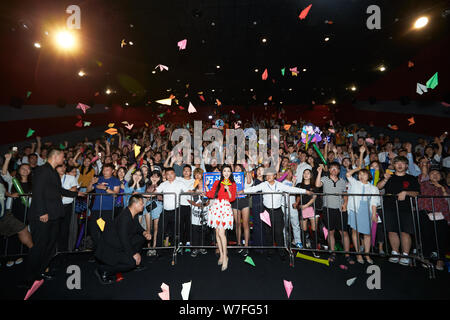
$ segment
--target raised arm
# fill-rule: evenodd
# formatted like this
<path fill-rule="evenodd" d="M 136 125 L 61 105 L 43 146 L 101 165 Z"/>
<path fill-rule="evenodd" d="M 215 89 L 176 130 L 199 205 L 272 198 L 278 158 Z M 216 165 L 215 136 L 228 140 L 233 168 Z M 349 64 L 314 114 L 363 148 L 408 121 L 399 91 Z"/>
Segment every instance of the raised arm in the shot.
<path fill-rule="evenodd" d="M 8 174 L 8 168 L 12 155 L 11 153 L 7 153 L 6 155 L 5 153 L 5 159 L 4 163 L 2 167 L 2 175 L 5 176 Z"/>
<path fill-rule="evenodd" d="M 322 167 L 319 166 L 317 170 L 318 173 L 316 179 L 315 184 L 316 188 L 319 188 L 323 186 L 323 184 L 321 180 L 322 170 L 323 170 Z"/>
<path fill-rule="evenodd" d="M 40 157 L 41 151 L 41 137 L 39 136 L 36 137 L 37 145 L 36 152 Z"/>

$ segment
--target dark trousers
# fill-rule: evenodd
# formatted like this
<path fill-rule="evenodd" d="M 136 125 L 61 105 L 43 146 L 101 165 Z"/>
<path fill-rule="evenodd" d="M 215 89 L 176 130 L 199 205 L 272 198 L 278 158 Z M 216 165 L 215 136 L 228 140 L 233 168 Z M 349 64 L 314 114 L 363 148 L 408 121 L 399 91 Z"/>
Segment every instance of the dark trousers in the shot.
<path fill-rule="evenodd" d="M 264 209 L 269 213 L 271 224 L 270 228 L 266 223 L 262 222 L 263 226 L 264 234 L 264 244 L 267 246 L 274 246 L 274 239 L 277 247 L 284 247 L 285 244 L 283 231 L 284 227 L 284 216 L 283 212 L 281 208 L 271 209 L 264 207 Z M 285 254 L 284 249 L 279 249 L 280 256 Z M 273 254 L 274 250 L 269 250 L 269 254 Z"/>
<path fill-rule="evenodd" d="M 160 216 L 158 223 L 158 228 L 157 241 L 156 246 L 159 247 L 163 247 L 163 240 L 167 237 L 169 237 L 169 242 L 175 240 L 174 236 L 176 235 L 174 234 L 175 228 L 175 215 L 176 209 L 174 210 L 163 210 L 163 211 Z"/>
<path fill-rule="evenodd" d="M 180 208 L 180 241 L 185 244 L 191 241 L 191 207 L 189 206 L 185 206 L 181 205 Z"/>
<path fill-rule="evenodd" d="M 253 196 L 252 201 L 251 213 L 253 218 L 253 228 L 251 234 L 251 245 L 254 246 L 263 246 L 264 242 L 264 236 L 263 229 L 262 225 L 263 223 L 260 218 L 260 213 L 264 211 L 262 204 L 262 196 Z"/>
<path fill-rule="evenodd" d="M 100 271 L 104 271 L 111 274 L 115 274 L 119 272 L 126 272 L 131 270 L 136 267 L 136 262 L 134 258 L 124 253 L 118 253 L 119 258 L 117 263 L 113 265 L 102 263 L 100 263 L 99 267 Z M 133 251 L 137 253 L 140 252 L 145 241 L 145 238 L 141 235 L 135 235 L 131 240 L 132 246 L 134 250 Z"/>
<path fill-rule="evenodd" d="M 192 245 L 194 246 L 198 246 L 209 245 L 208 241 L 208 237 L 210 230 L 210 228 L 205 225 L 200 225 L 202 226 L 196 225 L 192 225 Z"/>
<path fill-rule="evenodd" d="M 426 258 L 430 258 L 431 252 L 437 252 L 440 260 L 445 260 L 445 255 L 447 251 L 448 235 L 449 229 L 447 221 L 445 219 L 443 220 L 431 221 L 427 215 L 429 212 L 422 210 L 419 213 L 422 243 L 423 249 L 423 253 Z"/>
<path fill-rule="evenodd" d="M 27 277 L 29 281 L 34 281 L 40 278 L 40 274 L 45 272 L 45 270 L 56 253 L 56 246 L 58 237 L 59 221 L 57 220 L 50 220 L 45 223 L 38 220 L 30 219 L 30 223 L 31 233 L 34 245 L 29 252 L 27 266 Z"/>
<path fill-rule="evenodd" d="M 64 252 L 68 251 L 68 242 L 70 230 L 70 225 L 72 214 L 73 203 L 69 204 L 67 204 L 63 205 L 64 209 L 64 216 L 59 219 L 59 234 L 57 244 L 57 248 L 58 252 Z"/>
<path fill-rule="evenodd" d="M 99 241 L 101 235 L 101 231 L 97 223 L 97 220 L 101 217 L 105 222 L 105 227 L 107 223 L 112 223 L 113 219 L 113 216 L 112 211 L 107 210 L 109 211 L 101 210 L 103 211 L 91 211 L 91 214 L 88 221 L 88 229 L 94 244 L 94 249 L 95 249 Z M 117 214 L 117 212 L 114 213 Z"/>

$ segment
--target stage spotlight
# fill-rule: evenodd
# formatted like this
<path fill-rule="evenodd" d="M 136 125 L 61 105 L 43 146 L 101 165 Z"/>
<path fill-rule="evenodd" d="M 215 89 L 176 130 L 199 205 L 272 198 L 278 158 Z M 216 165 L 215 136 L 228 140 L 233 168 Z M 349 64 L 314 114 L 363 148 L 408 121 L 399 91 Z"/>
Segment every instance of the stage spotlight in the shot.
<path fill-rule="evenodd" d="M 428 18 L 426 17 L 421 17 L 419 18 L 418 18 L 414 24 L 414 28 L 418 29 L 422 28 L 428 24 Z"/>
<path fill-rule="evenodd" d="M 254 72 L 258 72 L 259 70 L 258 69 L 254 69 Z"/>
<path fill-rule="evenodd" d="M 266 38 L 262 38 L 261 42 L 262 40 L 262 43 L 266 43 L 267 41 L 267 39 Z"/>
<path fill-rule="evenodd" d="M 57 44 L 61 49 L 68 50 L 73 49 L 75 46 L 75 38 L 73 34 L 67 31 L 61 31 L 56 34 L 55 39 Z"/>
<path fill-rule="evenodd" d="M 352 86 L 351 89 L 352 91 L 356 91 L 356 87 L 354 86 Z"/>
<path fill-rule="evenodd" d="M 153 69 L 152 74 L 156 74 L 156 71 L 154 70 Z"/>
<path fill-rule="evenodd" d="M 378 69 L 380 70 L 378 71 L 384 72 L 386 70 L 385 66 L 381 65 Z"/>
<path fill-rule="evenodd" d="M 331 102 L 333 103 L 331 104 L 336 104 L 336 100 L 333 99 Z"/>
<path fill-rule="evenodd" d="M 35 42 L 34 45 L 36 48 L 41 48 L 41 44 L 39 42 Z"/>
<path fill-rule="evenodd" d="M 308 70 L 305 68 L 304 67 L 303 72 L 306 72 Z"/>
<path fill-rule="evenodd" d="M 211 119 L 212 119 L 212 115 L 209 115 L 208 118 Z"/>
<path fill-rule="evenodd" d="M 330 40 L 330 38 L 329 37 L 325 37 L 324 41 L 326 41 L 326 42 Z"/>
<path fill-rule="evenodd" d="M 220 69 L 220 65 L 217 65 L 216 68 L 219 69 Z"/>
<path fill-rule="evenodd" d="M 82 77 L 86 75 L 86 73 L 82 70 L 81 69 L 78 73 L 79 76 Z"/>
<path fill-rule="evenodd" d="M 112 93 L 112 90 L 108 89 L 106 89 L 105 93 L 108 95 Z"/>

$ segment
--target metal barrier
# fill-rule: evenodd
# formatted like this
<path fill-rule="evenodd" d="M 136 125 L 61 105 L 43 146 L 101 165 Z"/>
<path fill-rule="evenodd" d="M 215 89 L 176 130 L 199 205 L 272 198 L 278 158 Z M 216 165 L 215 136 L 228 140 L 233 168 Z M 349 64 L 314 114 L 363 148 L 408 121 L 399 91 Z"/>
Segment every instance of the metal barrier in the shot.
<path fill-rule="evenodd" d="M 228 245 L 227 248 L 232 249 L 269 249 L 272 254 L 275 249 L 281 250 L 281 255 L 285 254 L 290 255 L 290 259 L 293 260 L 292 252 L 287 245 L 285 233 L 290 237 L 290 229 L 286 228 L 287 226 L 281 207 L 272 209 L 264 207 L 262 196 L 270 194 L 272 205 L 275 194 L 282 197 L 282 204 L 286 204 L 285 193 L 278 192 L 260 193 L 241 193 L 252 197 L 259 196 L 259 204 L 262 210 L 252 217 L 261 224 L 259 235 L 255 235 L 255 237 L 259 236 L 263 243 L 262 245 L 257 245 L 246 243 L 244 247 L 237 233 L 236 236 L 236 245 Z M 180 237 L 180 241 L 177 246 L 177 252 L 181 253 L 185 250 L 198 249 L 209 249 L 216 248 L 214 240 L 209 233 L 211 228 L 208 227 L 204 218 L 208 215 L 208 209 L 201 201 L 200 210 L 191 210 L 191 205 L 188 209 L 190 218 L 195 217 L 196 223 L 192 225 L 184 212 L 185 218 L 180 217 L 177 232 Z M 182 201 L 182 197 L 187 197 L 194 203 L 198 201 L 200 193 L 187 192 L 179 194 L 180 204 Z M 263 211 L 267 209 L 272 226 L 270 227 L 264 223 L 259 218 L 259 213 Z M 241 227 L 240 223 L 236 223 L 236 213 L 233 212 L 233 230 L 236 232 Z M 232 203 L 232 207 L 240 208 L 239 202 L 247 203 L 248 201 L 237 197 L 234 203 Z M 186 223 L 189 224 L 189 234 L 186 238 Z M 281 230 L 281 238 L 279 234 L 279 222 L 280 219 L 282 225 Z M 228 232 L 227 242 L 230 244 L 230 237 L 234 237 Z M 207 207 L 209 207 L 215 199 L 209 199 L 210 203 Z M 188 208 L 181 208 L 180 212 L 184 211 Z M 198 220 L 203 221 L 198 225 Z M 270 238 L 269 236 L 270 231 L 272 233 Z M 199 217 L 199 212 L 203 219 Z M 268 246 L 263 244 L 268 242 Z M 186 242 L 190 242 L 189 246 Z M 256 205 L 253 202 L 252 206 Z"/>
<path fill-rule="evenodd" d="M 85 198 L 76 197 L 70 206 L 70 214 L 66 204 L 64 207 L 65 213 L 63 219 L 60 220 L 60 238 L 65 241 L 58 240 L 55 254 L 77 252 L 93 252 L 102 232 L 97 224 L 97 219 L 101 218 L 107 223 L 112 223 L 122 210 L 124 206 L 117 206 L 118 200 L 122 197 L 130 197 L 132 194 L 123 193 L 107 195 L 103 193 L 87 193 Z M 174 212 L 172 217 L 170 212 L 164 209 L 164 198 L 173 197 L 174 201 L 178 201 L 175 193 L 141 193 L 145 198 L 152 199 L 158 196 L 164 197 L 161 202 L 162 207 L 162 211 L 158 220 L 157 225 L 150 217 L 151 225 L 150 223 L 152 238 L 150 241 L 151 245 L 144 248 L 144 251 L 151 250 L 156 250 L 169 249 L 173 250 L 172 257 L 172 265 L 175 264 L 176 256 L 175 252 L 176 248 L 176 229 L 178 213 Z M 8 237 L 4 242 L 4 257 L 11 257 L 25 255 L 23 243 L 21 244 L 20 251 L 15 253 L 8 252 Z M 168 234 L 167 228 L 170 226 L 167 220 L 173 220 L 173 234 Z M 100 197 L 98 201 L 98 210 L 92 210 L 96 200 L 92 197 Z M 27 213 L 30 208 L 25 207 L 24 225 L 28 225 L 27 220 Z M 111 205 L 104 206 L 103 197 L 110 197 L 104 201 L 111 201 Z M 32 194 L 27 194 L 22 197 L 32 198 Z M 145 218 L 144 214 L 138 218 Z M 67 235 L 64 233 L 67 229 Z M 18 197 L 16 201 L 20 201 Z M 151 215 L 151 211 L 147 214 Z"/>
<path fill-rule="evenodd" d="M 276 192 L 268 193 L 258 193 L 244 193 L 248 200 L 236 199 L 235 207 L 240 208 L 239 202 L 249 201 L 254 223 L 244 247 L 236 233 L 237 244 L 227 247 L 232 249 L 271 250 L 279 249 L 281 254 L 288 253 L 290 265 L 294 267 L 294 254 L 298 251 L 316 254 L 342 254 L 367 256 L 371 255 L 380 256 L 380 252 L 376 251 L 373 244 L 374 237 L 385 251 L 387 257 L 396 258 L 390 254 L 391 243 L 388 236 L 396 222 L 399 232 L 405 231 L 411 235 L 411 243 L 408 255 L 403 255 L 399 250 L 400 258 L 410 258 L 414 267 L 418 262 L 429 269 L 429 278 L 435 278 L 434 265 L 428 261 L 429 257 L 444 261 L 448 228 L 447 222 L 435 209 L 437 201 L 450 201 L 450 196 L 424 196 L 410 197 L 409 201 L 410 213 L 400 213 L 399 202 L 395 195 L 365 194 L 336 194 L 314 193 L 318 198 L 313 203 L 313 218 L 304 218 L 301 210 L 296 211 L 292 206 L 292 197 L 300 197 L 299 206 L 303 205 L 302 195 Z M 153 236 L 150 245 L 143 250 L 172 250 L 172 266 L 176 263 L 176 255 L 187 249 L 209 249 L 216 248 L 212 231 L 205 223 L 208 208 L 202 201 L 197 210 L 192 210 L 192 205 L 201 198 L 198 193 L 142 193 L 148 200 L 146 206 L 150 205 L 150 211 L 155 205 L 151 201 L 161 201 L 162 211 L 157 223 L 150 217 L 150 230 Z M 70 212 L 70 217 L 61 224 L 66 223 L 65 230 L 69 230 L 67 237 L 67 248 L 61 248 L 59 241 L 56 254 L 68 252 L 87 252 L 93 250 L 100 234 L 96 220 L 100 217 L 107 222 L 112 222 L 122 208 L 115 206 L 117 199 L 133 195 L 124 193 L 111 195 L 100 193 L 88 193 L 85 198 L 77 198 L 72 203 L 64 206 L 66 213 Z M 332 219 L 337 219 L 331 216 L 330 208 L 320 207 L 320 199 L 327 196 L 349 197 L 348 201 L 361 204 L 361 197 L 368 197 L 367 219 L 359 213 L 354 214 L 356 236 L 352 236 L 354 251 L 350 250 L 350 237 L 343 250 L 332 245 L 332 230 L 328 230 Z M 376 238 L 372 226 L 370 197 L 380 197 L 377 213 L 381 221 L 376 224 L 377 232 Z M 282 207 L 272 210 L 266 210 L 263 197 L 271 194 L 270 202 L 273 203 L 274 196 L 281 197 Z M 8 252 L 9 238 L 4 238 L 4 257 L 23 256 L 26 252 L 22 243 L 18 252 Z M 338 217 L 337 221 L 345 231 L 350 231 L 347 214 L 337 209 Z M 265 210 L 268 211 L 272 226 L 270 227 L 259 219 L 259 214 Z M 361 252 L 361 234 L 370 236 L 370 248 L 364 247 L 365 251 Z M 103 201 L 104 196 L 112 197 L 112 210 L 104 210 Z M 175 212 L 164 210 L 164 201 L 174 201 Z M 92 210 L 95 196 L 99 196 L 99 210 Z M 27 225 L 28 206 L 24 206 L 23 222 Z M 363 218 L 370 222 L 369 233 L 364 226 Z M 409 244 L 401 236 L 399 248 Z M 182 205 L 182 197 L 190 201 L 189 207 Z M 301 239 L 302 249 L 295 246 L 296 239 Z M 311 225 L 313 220 L 315 228 L 310 228 L 313 232 L 309 234 L 308 221 Z M 11 214 L 17 214 L 18 205 L 14 205 Z M 233 222 L 234 228 L 229 234 L 242 226 Z M 31 194 L 21 196 L 30 201 Z M 390 203 L 386 212 L 385 203 L 386 199 Z M 324 230 L 330 233 L 325 241 Z M 17 203 L 21 203 L 20 197 L 14 199 Z M 167 230 L 173 221 L 173 230 Z M 412 223 L 405 226 L 402 220 Z M 298 227 L 295 217 L 298 219 Z"/>

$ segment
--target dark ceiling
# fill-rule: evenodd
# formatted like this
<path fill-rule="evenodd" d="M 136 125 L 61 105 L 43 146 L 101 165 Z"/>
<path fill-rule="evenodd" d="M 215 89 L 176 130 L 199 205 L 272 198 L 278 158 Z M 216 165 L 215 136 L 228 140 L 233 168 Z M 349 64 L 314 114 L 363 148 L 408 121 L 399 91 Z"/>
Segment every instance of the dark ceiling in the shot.
<path fill-rule="evenodd" d="M 108 97 L 109 102 L 143 105 L 147 102 L 167 98 L 173 93 L 181 101 L 186 101 L 185 94 L 189 93 L 188 99 L 200 104 L 197 92 L 202 91 L 207 103 L 214 104 L 216 97 L 224 104 L 261 104 L 273 95 L 273 101 L 291 104 L 329 103 L 330 99 L 351 100 L 363 88 L 384 75 L 376 69 L 380 64 L 386 65 L 389 71 L 406 62 L 422 49 L 448 38 L 450 16 L 445 18 L 444 10 L 450 8 L 449 1 L 407 0 L 375 1 L 341 0 L 201 0 L 79 1 L 1 1 L 1 20 L 3 84 L 0 97 L 3 104 L 9 104 L 12 97 L 24 97 L 27 91 L 33 91 L 29 104 L 64 102 L 71 103 L 94 96 L 95 91 L 101 93 L 96 102 L 106 99 L 105 90 L 109 86 L 117 92 Z M 81 48 L 77 53 L 62 55 L 55 50 L 43 31 L 52 31 L 55 25 L 65 26 L 65 7 L 76 3 L 81 9 L 81 29 L 77 32 L 81 39 Z M 377 4 L 381 9 L 381 30 L 369 30 L 366 26 L 367 6 Z M 421 31 L 411 30 L 412 24 L 421 14 L 430 17 L 430 24 Z M 299 14 L 308 4 L 313 4 L 306 19 L 300 21 Z M 176 43 L 187 38 L 187 49 L 179 51 Z M 158 64 L 167 65 L 169 70 L 152 72 Z M 289 67 L 297 67 L 300 72 L 297 77 L 290 75 Z M 267 67 L 269 77 L 264 82 L 260 76 Z M 77 74 L 82 67 L 88 75 L 80 79 Z M 41 41 L 41 49 L 33 48 L 34 41 Z M 134 42 L 121 48 L 122 39 Z M 347 90 L 352 84 L 359 89 L 354 92 Z M 281 73 L 281 68 L 286 68 L 285 77 Z"/>

